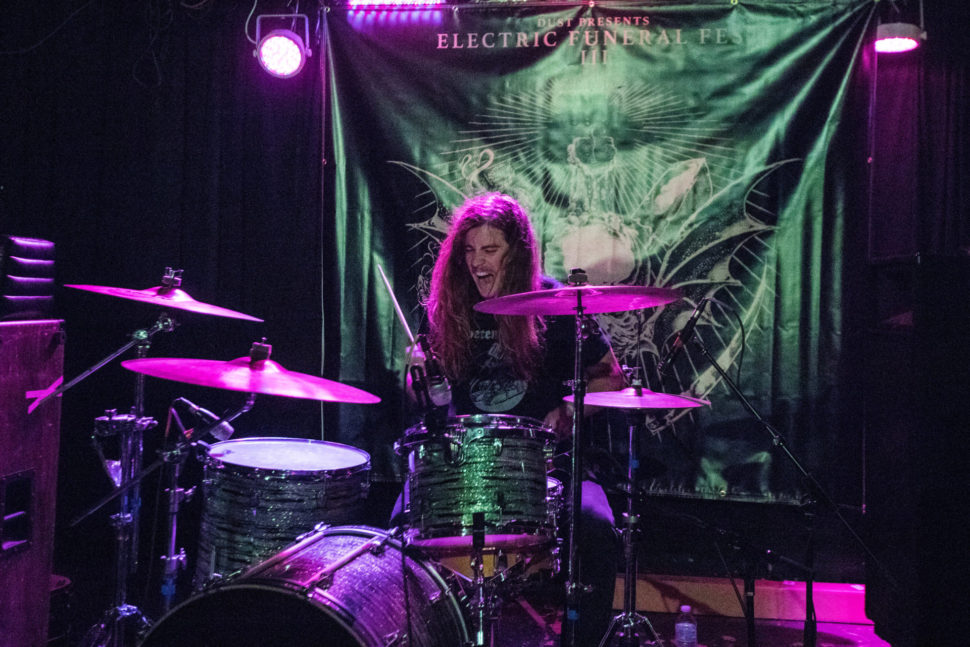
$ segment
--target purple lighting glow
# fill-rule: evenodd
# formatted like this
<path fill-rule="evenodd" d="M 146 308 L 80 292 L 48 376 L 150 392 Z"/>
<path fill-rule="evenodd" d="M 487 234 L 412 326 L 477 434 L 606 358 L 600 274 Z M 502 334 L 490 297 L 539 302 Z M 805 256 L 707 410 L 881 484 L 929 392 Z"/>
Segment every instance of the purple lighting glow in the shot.
<path fill-rule="evenodd" d="M 352 8 L 368 8 L 381 7 L 393 10 L 395 7 L 406 8 L 422 7 L 426 6 L 430 7 L 444 5 L 446 0 L 349 0 L 347 4 Z"/>
<path fill-rule="evenodd" d="M 301 38 L 290 30 L 274 30 L 261 40 L 257 46 L 256 55 L 262 67 L 272 75 L 282 78 L 287 78 L 295 75 L 301 71 L 304 65 L 306 57 L 304 44 Z"/>

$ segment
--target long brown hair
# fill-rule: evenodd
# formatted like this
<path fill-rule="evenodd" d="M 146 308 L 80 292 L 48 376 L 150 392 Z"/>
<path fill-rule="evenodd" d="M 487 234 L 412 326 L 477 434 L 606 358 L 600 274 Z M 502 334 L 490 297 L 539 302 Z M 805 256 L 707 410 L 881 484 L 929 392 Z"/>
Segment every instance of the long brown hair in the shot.
<path fill-rule="evenodd" d="M 512 197 L 498 193 L 488 193 L 467 199 L 454 213 L 448 235 L 442 243 L 433 271 L 427 304 L 430 324 L 430 339 L 446 374 L 452 379 L 460 379 L 467 375 L 471 358 L 471 338 L 473 307 L 481 298 L 465 262 L 465 238 L 468 231 L 485 224 L 502 232 L 510 248 L 503 261 L 503 277 L 495 296 L 538 290 L 541 285 L 541 261 L 535 237 L 530 221 L 521 207 Z M 519 377 L 529 381 L 534 376 L 539 364 L 544 326 L 539 316 L 495 315 L 499 328 L 498 339 L 501 349 Z"/>

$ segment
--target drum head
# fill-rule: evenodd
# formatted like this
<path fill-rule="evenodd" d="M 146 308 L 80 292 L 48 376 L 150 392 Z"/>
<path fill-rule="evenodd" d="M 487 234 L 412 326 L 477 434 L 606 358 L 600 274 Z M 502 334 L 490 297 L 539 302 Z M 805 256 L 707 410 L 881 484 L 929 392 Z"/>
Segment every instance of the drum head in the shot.
<path fill-rule="evenodd" d="M 210 461 L 241 466 L 249 468 L 275 470 L 296 473 L 326 472 L 360 468 L 369 464 L 370 456 L 364 451 L 342 444 L 324 441 L 289 438 L 279 438 L 260 437 L 229 440 L 216 443 L 209 448 L 207 454 Z"/>
<path fill-rule="evenodd" d="M 290 647 L 309 647 L 324 644 L 328 647 L 363 647 L 364 643 L 355 638 L 333 610 L 310 602 L 306 596 L 282 588 L 247 584 L 225 586 L 183 603 L 154 625 L 140 647 L 169 647 L 175 645 L 183 647 L 264 647 L 268 645 L 286 645 Z"/>

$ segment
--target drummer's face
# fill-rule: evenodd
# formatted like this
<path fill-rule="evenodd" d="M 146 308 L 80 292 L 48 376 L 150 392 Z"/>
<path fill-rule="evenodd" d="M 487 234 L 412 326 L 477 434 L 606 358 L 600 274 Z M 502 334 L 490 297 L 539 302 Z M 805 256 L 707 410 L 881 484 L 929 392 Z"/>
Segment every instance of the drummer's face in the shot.
<path fill-rule="evenodd" d="M 464 242 L 465 263 L 480 294 L 484 299 L 496 296 L 501 285 L 504 274 L 505 258 L 509 250 L 509 245 L 502 231 L 487 225 L 481 225 L 466 231 Z"/>

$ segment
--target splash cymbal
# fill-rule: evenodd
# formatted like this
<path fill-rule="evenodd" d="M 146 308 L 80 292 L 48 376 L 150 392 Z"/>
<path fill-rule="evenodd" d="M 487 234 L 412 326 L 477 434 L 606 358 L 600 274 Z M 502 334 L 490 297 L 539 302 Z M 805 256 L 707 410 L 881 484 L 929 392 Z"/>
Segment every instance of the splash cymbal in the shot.
<path fill-rule="evenodd" d="M 230 361 L 180 358 L 145 358 L 122 361 L 121 365 L 128 370 L 158 378 L 227 390 L 330 402 L 372 404 L 380 402 L 380 398 L 360 389 L 321 377 L 289 371 L 276 362 L 268 359 L 255 361 L 248 357 L 241 357 Z"/>
<path fill-rule="evenodd" d="M 590 392 L 586 394 L 583 401 L 587 405 L 599 406 L 609 408 L 634 409 L 661 409 L 690 408 L 710 405 L 709 401 L 694 397 L 655 392 L 644 388 L 630 387 L 617 391 L 602 391 Z M 568 402 L 573 402 L 574 397 L 570 395 L 563 399 Z"/>
<path fill-rule="evenodd" d="M 198 301 L 193 298 L 186 292 L 179 288 L 168 287 L 164 285 L 142 290 L 106 286 L 79 284 L 69 284 L 65 287 L 146 303 L 164 308 L 169 308 L 209 315 L 260 322 L 264 320 L 240 312 Z"/>
<path fill-rule="evenodd" d="M 476 304 L 474 309 L 485 313 L 507 315 L 575 315 L 579 303 L 586 314 L 592 314 L 629 311 L 664 305 L 682 297 L 677 290 L 644 286 L 628 285 L 615 285 L 597 286 L 583 285 L 581 286 L 567 286 L 508 295 L 487 299 Z"/>

